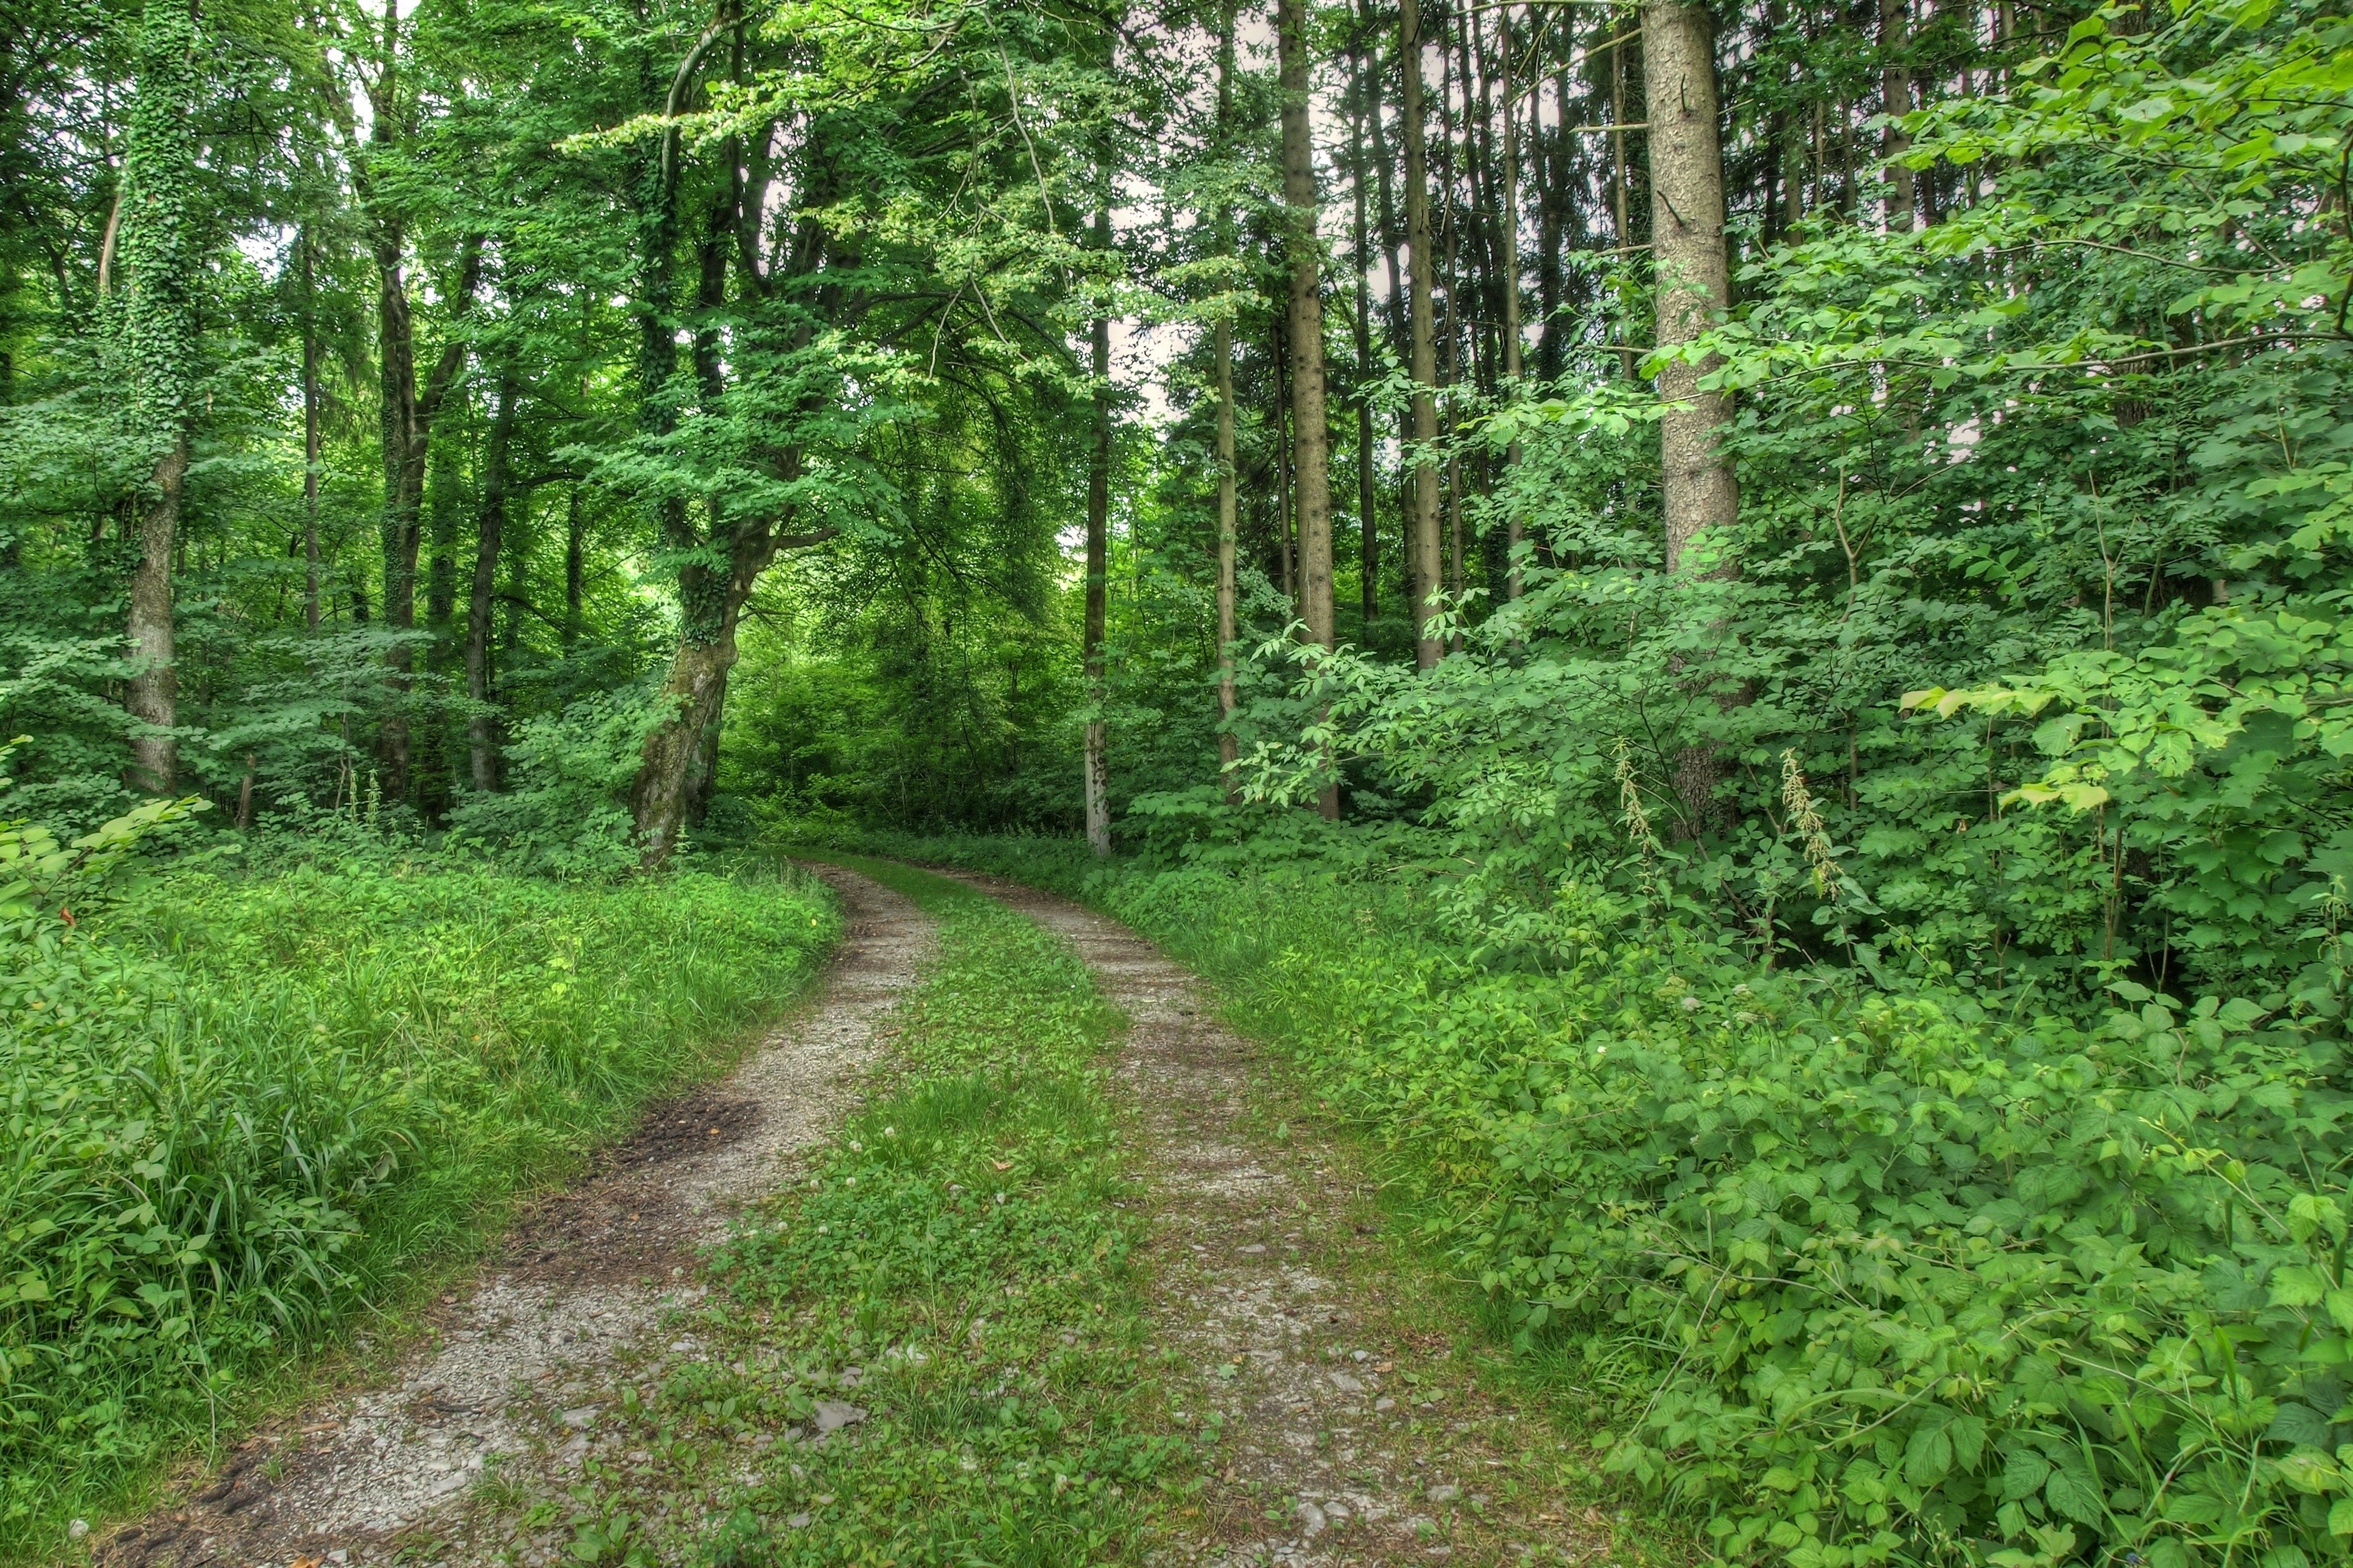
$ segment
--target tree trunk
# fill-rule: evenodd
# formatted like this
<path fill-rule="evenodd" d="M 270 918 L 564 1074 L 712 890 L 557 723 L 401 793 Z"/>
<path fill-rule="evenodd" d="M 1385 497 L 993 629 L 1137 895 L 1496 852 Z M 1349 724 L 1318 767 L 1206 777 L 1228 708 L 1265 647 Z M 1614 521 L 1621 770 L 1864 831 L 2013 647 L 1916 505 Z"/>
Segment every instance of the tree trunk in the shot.
<path fill-rule="evenodd" d="M 314 634 L 321 623 L 321 565 L 319 527 L 319 487 L 322 446 L 320 374 L 321 349 L 316 331 L 313 240 L 306 227 L 300 241 L 303 294 L 302 384 L 305 461 L 304 484 L 305 625 Z"/>
<path fill-rule="evenodd" d="M 1503 126 L 1501 264 L 1503 291 L 1502 371 L 1507 395 L 1522 395 L 1518 384 L 1523 374 L 1518 181 L 1520 154 L 1513 63 L 1514 44 L 1508 6 L 1501 15 L 1501 87 Z M 1519 554 L 1523 538 L 1522 512 L 1515 504 L 1508 510 L 1508 559 L 1507 596 L 1516 601 L 1524 591 Z M 1515 469 L 1523 456 L 1520 442 L 1514 440 L 1507 448 L 1506 464 Z"/>
<path fill-rule="evenodd" d="M 131 421 L 133 436 L 153 454 L 147 497 L 140 511 L 139 553 L 130 587 L 126 632 L 135 669 L 126 686 L 125 707 L 133 725 L 126 782 L 134 789 L 168 793 L 176 783 L 176 689 L 173 571 L 194 419 L 198 341 L 192 286 L 200 264 L 195 225 L 196 153 L 193 119 L 196 110 L 198 39 L 192 11 L 184 0 L 147 0 L 142 21 L 124 164 L 122 250 L 130 284 L 124 330 L 132 371 Z"/>
<path fill-rule="evenodd" d="M 1226 782 L 1229 802 L 1239 801 L 1231 772 L 1238 759 L 1238 741 L 1229 728 L 1237 700 L 1233 646 L 1237 637 L 1237 484 L 1231 323 L 1221 319 L 1213 325 L 1213 344 L 1217 395 L 1218 521 L 1216 606 L 1220 726 L 1219 742 L 1221 778 Z"/>
<path fill-rule="evenodd" d="M 710 804 L 714 794 L 723 729 L 724 701 L 727 677 L 723 676 L 719 700 L 710 706 L 693 759 L 691 763 L 686 803 L 686 822 L 689 826 L 699 830 L 706 823 Z"/>
<path fill-rule="evenodd" d="M 136 670 L 126 686 L 125 707 L 139 728 L 131 738 L 132 763 L 127 782 L 132 788 L 155 793 L 170 793 L 176 781 L 176 742 L 168 732 L 176 723 L 173 557 L 189 454 L 185 434 L 154 465 L 150 480 L 153 492 L 142 509 L 139 533 L 140 552 L 129 595 L 128 637 Z"/>
<path fill-rule="evenodd" d="M 1297 619 L 1300 614 L 1294 555 L 1294 467 L 1291 402 L 1292 363 L 1289 346 L 1289 321 L 1287 313 L 1277 313 L 1271 323 L 1271 358 L 1275 370 L 1276 397 L 1272 421 L 1278 556 L 1280 584 L 1289 618 Z"/>
<path fill-rule="evenodd" d="M 1911 77 L 1902 57 L 1909 40 L 1905 0 L 1879 0 L 1880 45 L 1883 62 L 1883 112 L 1892 119 L 1908 114 L 1912 108 Z M 1910 232 L 1918 201 L 1914 170 L 1899 161 L 1910 146 L 1907 135 L 1892 124 L 1885 132 L 1886 227 L 1890 234 Z"/>
<path fill-rule="evenodd" d="M 495 596 L 495 574 L 503 549 L 512 437 L 516 414 L 517 388 L 511 368 L 501 376 L 484 455 L 483 488 L 470 587 L 465 650 L 466 689 L 470 706 L 468 723 L 470 779 L 476 791 L 491 791 L 499 788 L 499 717 L 491 705 L 493 685 L 491 642 Z"/>
<path fill-rule="evenodd" d="M 567 653 L 575 646 L 584 629 L 584 592 L 586 527 L 577 479 L 567 486 L 565 575 L 565 616 L 563 633 L 563 646 Z"/>
<path fill-rule="evenodd" d="M 1401 0 L 1399 30 L 1409 265 L 1409 334 L 1410 348 L 1412 452 L 1409 556 L 1412 569 L 1417 664 L 1424 669 L 1435 667 L 1443 653 L 1431 601 L 1441 586 L 1438 480 L 1434 449 L 1438 431 L 1435 398 L 1436 367 L 1431 294 L 1433 265 L 1420 59 L 1422 45 L 1418 0 Z"/>
<path fill-rule="evenodd" d="M 1238 472 L 1237 468 L 1231 321 L 1222 312 L 1213 324 L 1213 359 L 1217 404 L 1215 437 L 1218 467 L 1216 606 L 1220 726 L 1219 735 L 1220 774 L 1229 804 L 1239 804 L 1239 789 L 1232 772 L 1238 758 L 1238 741 L 1230 727 L 1237 699 L 1233 646 L 1237 638 Z M 1235 5 L 1228 0 L 1221 11 L 1219 47 L 1218 123 L 1221 152 L 1225 149 L 1231 114 Z M 1219 211 L 1219 248 L 1230 253 L 1233 242 L 1230 211 Z"/>
<path fill-rule="evenodd" d="M 1678 0 L 1648 0 L 1641 16 L 1647 88 L 1658 346 L 1664 352 L 1690 342 L 1706 329 L 1728 299 L 1728 268 L 1725 237 L 1725 198 L 1715 77 L 1709 16 L 1704 8 Z M 1679 571 L 1690 542 L 1705 529 L 1728 527 L 1737 517 L 1737 490 L 1732 466 L 1718 446 L 1716 433 L 1728 416 L 1726 397 L 1697 385 L 1704 367 L 1675 360 L 1660 371 L 1657 388 L 1666 406 L 1661 424 L 1665 552 L 1668 571 Z"/>
<path fill-rule="evenodd" d="M 1284 191 L 1288 220 L 1289 328 L 1302 616 L 1309 641 L 1328 650 L 1335 646 L 1333 535 L 1318 225 L 1318 203 L 1310 120 L 1310 71 L 1306 0 L 1279 0 L 1278 39 Z M 1319 795 L 1319 811 L 1327 819 L 1337 819 L 1337 786 L 1326 785 Z"/>
<path fill-rule="evenodd" d="M 1372 410 L 1368 388 L 1374 376 L 1368 278 L 1371 270 L 1365 160 L 1364 116 L 1377 112 L 1377 105 L 1367 105 L 1368 86 L 1361 54 L 1351 52 L 1351 73 L 1356 123 L 1349 145 L 1352 196 L 1352 255 L 1355 263 L 1353 330 L 1358 384 L 1356 390 L 1357 500 L 1359 522 L 1361 637 L 1367 637 L 1377 613 L 1378 538 L 1377 521 L 1377 485 Z"/>
<path fill-rule="evenodd" d="M 1098 315 L 1092 322 L 1091 341 L 1093 395 L 1094 443 L 1089 468 L 1082 658 L 1090 710 L 1083 739 L 1083 803 L 1087 840 L 1096 857 L 1109 857 L 1112 847 L 1108 799 L 1106 700 L 1104 654 L 1107 601 L 1109 483 L 1112 442 L 1109 317 Z M 1109 249 L 1111 216 L 1107 197 L 1097 208 L 1092 239 L 1098 248 Z"/>

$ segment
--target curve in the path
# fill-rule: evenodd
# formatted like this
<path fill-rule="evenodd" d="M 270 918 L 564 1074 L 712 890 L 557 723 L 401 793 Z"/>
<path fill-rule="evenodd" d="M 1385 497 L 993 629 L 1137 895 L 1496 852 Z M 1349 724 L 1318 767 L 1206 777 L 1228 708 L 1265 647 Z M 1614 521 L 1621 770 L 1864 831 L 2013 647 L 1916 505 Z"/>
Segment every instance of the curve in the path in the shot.
<path fill-rule="evenodd" d="M 848 929 L 816 1002 L 779 1028 L 727 1079 L 655 1108 L 631 1140 L 608 1152 L 590 1177 L 539 1204 L 511 1234 L 502 1260 L 428 1319 L 429 1339 L 386 1384 L 335 1401 L 250 1441 L 183 1508 L 151 1517 L 114 1535 L 96 1554 L 103 1568 L 187 1568 L 312 1559 L 338 1564 L 374 1562 L 418 1534 L 463 1531 L 463 1496 L 495 1462 L 547 1464 L 554 1492 L 586 1451 L 586 1435 L 565 1442 L 564 1426 L 586 1426 L 595 1416 L 565 1395 L 596 1385 L 597 1371 L 698 1292 L 687 1271 L 697 1246 L 719 1239 L 735 1208 L 774 1188 L 797 1153 L 816 1143 L 846 1109 L 875 1049 L 875 1023 L 913 984 L 934 942 L 934 922 L 904 897 L 844 869 L 815 867 L 845 902 Z M 473 1557 L 455 1540 L 449 1561 Z"/>
<path fill-rule="evenodd" d="M 1548 1484 L 1549 1460 L 1528 1464 L 1533 1445 L 1558 1445 L 1446 1362 L 1452 1351 L 1350 1260 L 1377 1258 L 1370 1185 L 1328 1146 L 1306 1138 L 1276 1143 L 1251 1118 L 1250 1100 L 1266 1055 L 1212 1016 L 1193 976 L 1120 923 L 1059 898 L 995 878 L 950 872 L 1017 909 L 1068 941 L 1131 1022 L 1117 1068 L 1130 1088 L 1155 1193 L 1154 1294 L 1161 1340 L 1190 1371 L 1196 1405 L 1222 1416 L 1229 1461 L 1212 1479 L 1197 1510 L 1180 1515 L 1162 1561 L 1171 1568 L 1240 1568 L 1246 1563 L 1321 1568 L 1433 1561 L 1566 1562 L 1605 1554 L 1609 1535 L 1589 1506 L 1570 1505 Z"/>

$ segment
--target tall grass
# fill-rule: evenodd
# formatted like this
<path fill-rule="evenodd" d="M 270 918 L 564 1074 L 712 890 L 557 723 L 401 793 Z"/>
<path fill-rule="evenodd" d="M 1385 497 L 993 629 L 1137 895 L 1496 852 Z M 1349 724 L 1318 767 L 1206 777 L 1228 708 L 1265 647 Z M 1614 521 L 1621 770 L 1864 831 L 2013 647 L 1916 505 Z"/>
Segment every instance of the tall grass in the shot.
<path fill-rule="evenodd" d="M 0 1556 L 48 1550 L 71 1517 L 121 1505 L 161 1458 L 212 1436 L 248 1406 L 261 1382 L 434 1258 L 491 1233 L 503 1199 L 554 1174 L 665 1087 L 715 1067 L 742 1031 L 798 994 L 839 931 L 833 904 L 813 880 L 773 868 L 607 886 L 561 885 L 476 867 L 364 857 L 240 875 L 185 873 L 158 883 L 76 929 L 48 919 L 0 936 Z"/>

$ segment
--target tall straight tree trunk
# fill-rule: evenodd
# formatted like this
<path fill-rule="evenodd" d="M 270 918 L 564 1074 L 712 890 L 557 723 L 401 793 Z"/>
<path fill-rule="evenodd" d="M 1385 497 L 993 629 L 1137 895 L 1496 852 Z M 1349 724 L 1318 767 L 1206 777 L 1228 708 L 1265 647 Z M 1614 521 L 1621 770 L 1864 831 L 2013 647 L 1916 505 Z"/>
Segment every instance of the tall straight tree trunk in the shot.
<path fill-rule="evenodd" d="M 1368 111 L 1366 74 L 1360 51 L 1351 53 L 1352 100 L 1356 122 L 1349 143 L 1352 197 L 1352 255 L 1356 268 L 1353 328 L 1358 384 L 1356 390 L 1357 502 L 1359 519 L 1361 622 L 1366 636 L 1377 614 L 1378 538 L 1376 514 L 1377 489 L 1374 428 L 1369 389 L 1373 375 L 1369 289 L 1370 260 L 1365 161 L 1366 137 L 1362 121 Z M 1377 103 L 1368 112 L 1377 114 Z"/>
<path fill-rule="evenodd" d="M 196 151 L 193 124 L 198 88 L 196 28 L 186 0 L 147 0 L 142 18 L 123 176 L 122 256 L 130 281 L 125 326 L 132 373 L 132 434 L 152 454 L 147 493 L 139 512 L 138 554 L 130 588 L 126 629 L 135 669 L 126 687 L 125 708 L 133 723 L 127 782 L 134 789 L 168 793 L 176 780 L 176 681 L 173 571 L 194 420 L 198 338 L 193 285 L 200 262 L 195 235 Z"/>
<path fill-rule="evenodd" d="M 1893 120 L 1910 113 L 1912 107 L 1911 75 L 1902 58 L 1909 39 L 1905 0 L 1879 0 L 1879 39 L 1883 61 L 1883 112 Z M 1918 201 L 1914 170 L 1900 161 L 1910 146 L 1907 135 L 1893 124 L 1885 132 L 1886 225 L 1889 233 L 1910 232 Z"/>
<path fill-rule="evenodd" d="M 1082 656 L 1090 710 L 1083 738 L 1083 783 L 1085 826 L 1090 847 L 1098 858 L 1110 856 L 1112 847 L 1108 799 L 1105 653 L 1107 602 L 1109 485 L 1112 442 L 1112 416 L 1110 387 L 1110 321 L 1107 315 L 1098 315 L 1092 325 L 1094 440 L 1088 482 Z M 1111 215 L 1107 195 L 1096 210 L 1092 242 L 1099 248 L 1110 248 Z"/>
<path fill-rule="evenodd" d="M 1522 395 L 1517 385 L 1523 374 L 1518 185 L 1520 168 L 1511 12 L 1507 6 L 1499 18 L 1503 136 L 1501 265 L 1503 290 L 1502 372 L 1509 395 Z M 1507 547 L 1510 552 L 1507 582 L 1507 597 L 1516 600 L 1524 592 L 1519 555 L 1524 535 L 1521 510 L 1515 504 L 1509 509 Z M 1515 469 L 1522 458 L 1522 446 L 1516 439 L 1508 446 L 1506 463 Z"/>
<path fill-rule="evenodd" d="M 1276 399 L 1271 424 L 1274 441 L 1274 474 L 1277 489 L 1277 535 L 1280 584 L 1291 617 L 1298 618 L 1299 609 L 1294 553 L 1294 474 L 1291 412 L 1291 365 L 1288 314 L 1277 314 L 1271 325 L 1271 359 L 1276 370 Z"/>
<path fill-rule="evenodd" d="M 1318 224 L 1318 203 L 1310 120 L 1310 71 L 1306 0 L 1279 0 L 1278 42 L 1284 191 L 1288 220 L 1289 315 L 1302 613 L 1309 642 L 1328 649 L 1335 646 L 1333 535 Z M 1337 785 L 1326 785 L 1319 796 L 1319 812 L 1329 820 L 1338 817 Z"/>
<path fill-rule="evenodd" d="M 1213 325 L 1213 340 L 1217 399 L 1218 518 L 1216 603 L 1220 725 L 1219 742 L 1221 777 L 1226 780 L 1229 799 L 1236 798 L 1231 771 L 1238 759 L 1238 741 L 1229 728 L 1237 700 L 1233 646 L 1237 637 L 1237 574 L 1238 534 L 1233 365 L 1230 322 L 1221 319 Z"/>
<path fill-rule="evenodd" d="M 1239 788 L 1231 773 L 1238 759 L 1238 741 L 1230 727 L 1237 699 L 1233 646 L 1237 638 L 1238 482 L 1231 322 L 1222 307 L 1212 330 L 1216 398 L 1216 441 L 1218 469 L 1216 609 L 1218 647 L 1220 775 L 1230 804 L 1239 804 Z M 1234 0 L 1227 0 L 1221 10 L 1219 39 L 1218 132 L 1221 154 L 1226 151 L 1231 116 L 1235 15 Z M 1233 243 L 1231 213 L 1222 209 L 1218 216 L 1220 252 L 1230 253 Z"/>
<path fill-rule="evenodd" d="M 1641 16 L 1647 88 L 1658 346 L 1666 351 L 1690 342 L 1704 331 L 1729 297 L 1725 230 L 1725 191 L 1710 17 L 1703 7 L 1678 0 L 1648 0 Z M 1676 360 L 1660 371 L 1657 388 L 1666 405 L 1661 423 L 1665 550 L 1668 571 L 1679 571 L 1691 542 L 1706 529 L 1728 527 L 1737 517 L 1737 489 L 1732 465 L 1718 445 L 1716 433 L 1729 413 L 1725 395 L 1698 386 L 1704 368 Z"/>
<path fill-rule="evenodd" d="M 410 455 L 417 447 L 417 387 L 415 371 L 413 323 L 405 279 L 406 226 L 394 198 L 382 193 L 372 174 L 364 183 L 364 198 L 382 195 L 385 205 L 373 215 L 372 246 L 378 273 L 378 352 L 380 431 L 384 491 L 381 533 L 383 559 L 382 619 L 397 633 L 414 626 L 414 584 L 423 474 L 417 464 L 412 489 Z M 409 717 L 405 707 L 412 650 L 398 640 L 386 652 L 393 699 L 383 718 L 380 740 L 395 798 L 405 797 L 410 755 Z M 385 6 L 380 65 L 372 90 L 371 149 L 386 155 L 399 140 L 398 77 L 399 7 Z"/>
<path fill-rule="evenodd" d="M 322 455 L 321 356 L 316 321 L 313 238 L 306 226 L 299 241 L 303 292 L 302 385 L 305 462 L 304 483 L 305 626 L 315 633 L 321 622 L 321 566 L 319 524 L 319 487 Z"/>
<path fill-rule="evenodd" d="M 1417 664 L 1424 669 L 1435 667 L 1443 652 L 1432 601 L 1441 587 L 1438 479 L 1434 451 L 1437 437 L 1435 332 L 1431 298 L 1433 263 L 1421 68 L 1422 44 L 1418 0 L 1400 0 L 1399 50 L 1401 69 L 1409 272 L 1409 335 L 1410 351 L 1412 450 L 1409 554 L 1412 573 Z"/>
<path fill-rule="evenodd" d="M 470 776 L 473 788 L 488 792 L 499 788 L 499 722 L 491 703 L 493 683 L 491 644 L 495 597 L 495 574 L 503 551 L 512 438 L 516 414 L 517 388 L 511 366 L 501 374 L 485 447 L 482 493 L 469 602 L 465 651 L 466 690 L 470 704 L 468 725 Z"/>

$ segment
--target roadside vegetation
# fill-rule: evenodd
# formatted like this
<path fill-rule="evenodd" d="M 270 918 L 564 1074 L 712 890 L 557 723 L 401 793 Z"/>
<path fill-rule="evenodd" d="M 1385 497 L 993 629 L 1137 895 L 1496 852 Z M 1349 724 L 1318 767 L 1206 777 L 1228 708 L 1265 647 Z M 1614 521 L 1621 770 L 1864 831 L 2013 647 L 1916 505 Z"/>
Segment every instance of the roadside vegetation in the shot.
<path fill-rule="evenodd" d="M 538 1505 L 573 1524 L 575 1556 L 588 1563 L 957 1565 L 978 1562 L 1033 1568 L 1132 1560 L 1153 1511 L 1189 1487 L 1216 1436 L 1175 1421 L 1130 1255 L 1141 1237 L 1143 1202 L 1123 1156 L 1103 1056 L 1113 1024 L 1082 963 L 1045 931 L 981 894 L 904 866 L 846 862 L 915 900 L 941 921 L 937 963 L 898 1016 L 875 1093 L 805 1178 L 747 1215 L 710 1263 L 709 1355 L 611 1391 L 620 1421 L 567 1502 Z"/>
<path fill-rule="evenodd" d="M 2318 1563 L 2351 1531 L 2353 1499 L 2328 1439 L 2345 1412 L 2353 1302 L 2345 1287 L 2344 1060 L 2327 1031 L 2242 1004 L 1994 1011 L 1946 977 L 1768 968 L 1690 921 L 1660 922 L 1631 944 L 1606 900 L 1563 895 L 1541 924 L 1481 928 L 1428 880 L 1321 865 L 1103 865 L 1070 841 L 864 833 L 868 849 L 989 870 L 1091 899 L 1220 985 L 1235 1023 L 1281 1046 L 1330 1110 L 1391 1152 L 1406 1201 L 1512 1342 L 1601 1395 L 1603 1467 L 1702 1521 L 1718 1552 L 1838 1563 L 1898 1560 L 2017 1536 L 2022 1563 L 2063 1563 L 2094 1542 L 2180 1564 L 2183 1541 L 2280 1540 Z M 2337 995 L 2343 959 L 2332 951 L 2307 982 Z"/>
<path fill-rule="evenodd" d="M 723 1064 L 734 1045 L 799 994 L 839 931 L 834 904 L 818 884 L 770 864 L 688 872 L 649 885 L 560 884 L 357 830 L 256 841 L 245 853 L 132 874 L 135 861 L 16 883 L 0 942 L 0 1531 L 11 1556 L 60 1542 L 69 1518 L 100 1519 L 134 1498 L 162 1460 L 236 1435 L 298 1361 L 398 1304 L 411 1280 L 494 1239 L 507 1198 L 564 1174 L 589 1145 L 623 1130 L 648 1098 Z M 0 853 L 48 840 L 18 824 L 0 840 Z"/>

